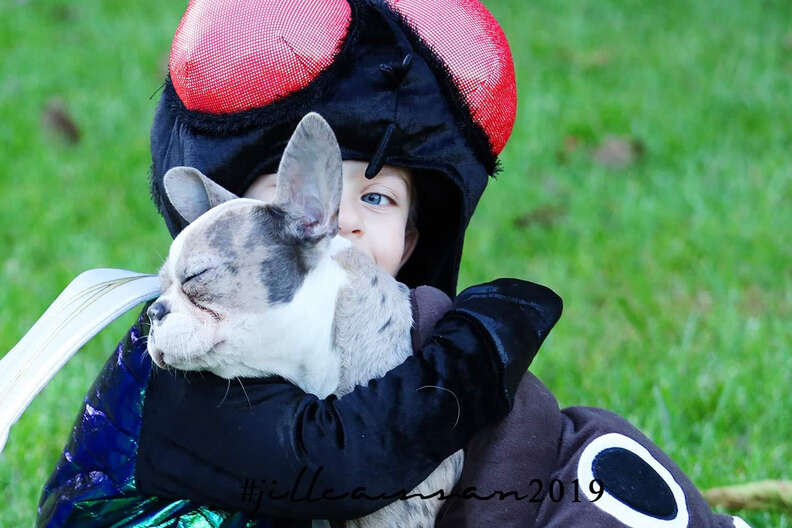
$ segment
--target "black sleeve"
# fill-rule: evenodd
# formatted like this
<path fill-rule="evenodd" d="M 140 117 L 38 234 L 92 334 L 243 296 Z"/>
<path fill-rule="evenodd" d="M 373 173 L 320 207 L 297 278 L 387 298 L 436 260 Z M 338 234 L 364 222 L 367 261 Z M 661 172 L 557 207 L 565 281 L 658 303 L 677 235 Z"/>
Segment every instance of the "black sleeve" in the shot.
<path fill-rule="evenodd" d="M 172 498 L 188 498 L 203 504 L 270 517 L 353 519 L 379 509 L 420 483 L 443 459 L 463 447 L 476 431 L 504 416 L 512 406 L 514 391 L 548 331 L 560 316 L 561 300 L 547 288 L 523 281 L 502 279 L 466 290 L 458 296 L 453 309 L 438 322 L 429 344 L 384 376 L 340 398 L 320 399 L 279 378 L 233 380 L 229 383 L 206 373 L 173 373 L 157 369 L 148 384 L 137 458 L 136 481 L 140 492 Z"/>

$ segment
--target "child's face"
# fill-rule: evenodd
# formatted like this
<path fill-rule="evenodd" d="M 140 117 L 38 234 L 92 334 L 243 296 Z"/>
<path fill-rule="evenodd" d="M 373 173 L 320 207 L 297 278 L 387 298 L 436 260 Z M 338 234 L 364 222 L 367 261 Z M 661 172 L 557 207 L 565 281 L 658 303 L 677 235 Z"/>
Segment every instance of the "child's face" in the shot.
<path fill-rule="evenodd" d="M 407 231 L 407 222 L 410 209 L 410 187 L 413 177 L 408 169 L 387 165 L 370 181 L 364 174 L 368 163 L 359 161 L 343 161 L 343 190 L 339 213 L 339 234 L 348 239 L 357 247 L 372 257 L 377 264 L 394 277 L 412 253 L 419 234 L 414 230 Z M 270 202 L 275 198 L 276 174 L 272 173 L 259 176 L 243 196 Z"/>

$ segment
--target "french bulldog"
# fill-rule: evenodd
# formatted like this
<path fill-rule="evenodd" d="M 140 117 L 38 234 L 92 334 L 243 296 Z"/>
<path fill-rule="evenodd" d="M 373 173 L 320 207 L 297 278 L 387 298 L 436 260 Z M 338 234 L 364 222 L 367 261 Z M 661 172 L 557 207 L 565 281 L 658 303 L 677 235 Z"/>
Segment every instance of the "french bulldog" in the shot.
<path fill-rule="evenodd" d="M 372 259 L 338 234 L 338 217 L 342 188 L 342 158 L 333 130 L 321 116 L 311 112 L 302 119 L 287 145 L 278 169 L 276 195 L 272 204 L 235 196 L 193 168 L 175 167 L 164 176 L 167 198 L 189 224 L 174 240 L 159 274 L 162 294 L 148 309 L 151 325 L 147 349 L 155 365 L 164 368 L 209 371 L 223 378 L 280 376 L 318 397 L 344 394 L 399 365 L 412 353 L 410 330 L 413 322 L 408 288 L 377 266 Z M 346 523 L 348 527 L 432 527 L 442 501 L 417 498 L 397 501 L 369 515 Z M 461 450 L 444 460 L 436 470 L 410 493 L 426 496 L 441 490 L 448 495 L 461 475 L 463 454 Z"/>

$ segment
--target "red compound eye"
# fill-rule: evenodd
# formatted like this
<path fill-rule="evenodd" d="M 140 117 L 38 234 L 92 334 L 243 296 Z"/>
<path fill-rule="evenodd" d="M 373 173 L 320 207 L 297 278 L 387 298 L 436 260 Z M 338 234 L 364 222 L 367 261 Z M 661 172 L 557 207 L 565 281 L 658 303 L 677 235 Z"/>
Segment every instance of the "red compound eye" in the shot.
<path fill-rule="evenodd" d="M 507 40 L 499 24 L 487 9 L 477 0 L 387 0 L 390 7 L 401 14 L 423 40 L 446 65 L 457 87 L 465 99 L 472 112 L 472 117 L 488 136 L 495 154 L 500 154 L 507 141 L 514 125 L 517 103 L 514 65 Z"/>
<path fill-rule="evenodd" d="M 273 1 L 251 0 L 236 1 L 220 0 L 191 0 L 174 36 L 169 65 L 171 80 L 180 99 L 188 109 L 210 113 L 232 113 L 263 106 L 304 88 L 332 63 L 347 33 L 352 10 L 346 0 L 277 0 Z"/>
<path fill-rule="evenodd" d="M 169 64 L 172 84 L 187 109 L 216 114 L 237 112 L 264 106 L 304 88 L 333 62 L 349 30 L 351 10 L 346 0 L 191 0 L 174 37 Z M 471 110 L 474 121 L 484 130 L 496 155 L 501 152 L 512 131 L 516 112 L 516 91 L 513 61 L 505 35 L 496 20 L 478 0 L 387 0 L 390 7 L 402 15 L 424 41 L 445 64 L 454 82 Z"/>

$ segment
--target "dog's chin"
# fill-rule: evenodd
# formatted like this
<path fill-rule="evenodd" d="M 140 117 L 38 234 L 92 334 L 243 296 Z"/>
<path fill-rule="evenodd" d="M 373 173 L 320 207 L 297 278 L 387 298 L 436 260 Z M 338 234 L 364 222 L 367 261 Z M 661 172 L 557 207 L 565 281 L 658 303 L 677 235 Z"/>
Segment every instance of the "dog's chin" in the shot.
<path fill-rule="evenodd" d="M 191 353 L 186 354 L 182 353 L 178 354 L 166 352 L 150 340 L 148 348 L 148 353 L 155 365 L 160 368 L 165 369 L 169 368 L 186 371 L 193 371 L 210 370 L 215 366 L 217 362 L 213 360 L 213 348 L 203 352 Z"/>
<path fill-rule="evenodd" d="M 210 370 L 215 363 L 211 361 L 212 351 L 210 350 L 207 352 L 195 355 L 184 357 L 185 356 L 173 357 L 163 353 L 163 362 L 166 367 L 184 371 L 197 371 Z"/>

